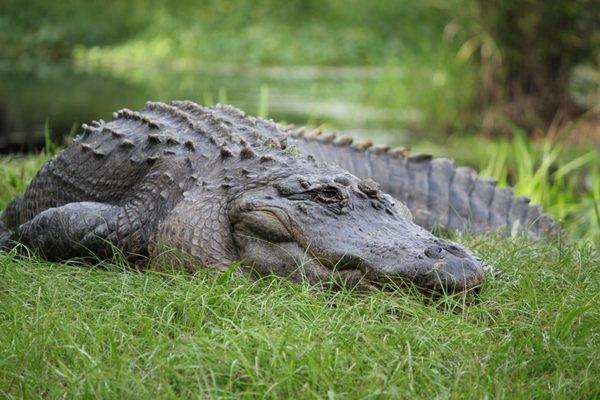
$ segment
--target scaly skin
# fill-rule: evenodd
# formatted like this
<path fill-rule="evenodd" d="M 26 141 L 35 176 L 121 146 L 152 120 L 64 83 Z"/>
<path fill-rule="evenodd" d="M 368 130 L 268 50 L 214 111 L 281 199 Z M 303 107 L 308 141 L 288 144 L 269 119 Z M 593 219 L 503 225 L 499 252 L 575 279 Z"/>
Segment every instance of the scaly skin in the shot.
<path fill-rule="evenodd" d="M 317 284 L 332 283 L 366 288 L 377 287 L 389 281 L 412 282 L 421 287 L 434 290 L 461 291 L 479 286 L 484 278 L 483 265 L 467 250 L 456 244 L 437 238 L 413 222 L 411 214 L 403 204 L 381 191 L 372 180 L 362 180 L 334 163 L 324 163 L 313 158 L 327 153 L 313 151 L 315 156 L 305 156 L 308 141 L 271 122 L 253 118 L 229 106 L 204 107 L 185 101 L 171 104 L 147 103 L 142 112 L 118 111 L 111 122 L 95 121 L 64 150 L 43 166 L 22 196 L 9 204 L 3 215 L 4 226 L 0 224 L 0 244 L 22 243 L 37 250 L 48 259 L 63 259 L 93 255 L 101 258 L 110 257 L 115 247 L 132 259 L 146 256 L 170 258 L 164 249 L 175 249 L 192 257 L 187 267 L 192 269 L 204 266 L 222 269 L 234 261 L 242 261 L 260 275 L 272 273 Z M 408 187 L 406 183 L 390 184 L 391 171 L 385 188 Z"/>
<path fill-rule="evenodd" d="M 351 137 L 345 136 L 336 138 L 334 134 L 322 134 L 319 129 L 305 135 L 302 128 L 294 132 L 292 136 L 295 140 L 290 142 L 297 145 L 304 154 L 310 154 L 321 160 L 328 160 L 341 166 L 357 176 L 365 179 L 369 178 L 379 183 L 382 190 L 390 194 L 405 204 L 413 214 L 416 223 L 428 229 L 439 228 L 449 231 L 464 231 L 478 233 L 496 232 L 506 235 L 521 233 L 536 238 L 550 236 L 557 230 L 557 226 L 548 214 L 543 214 L 540 206 L 530 206 L 528 197 L 514 197 L 512 187 L 496 189 L 496 180 L 485 177 L 478 177 L 473 169 L 466 167 L 455 168 L 453 160 L 442 158 L 433 158 L 429 155 L 421 154 L 409 156 L 406 148 L 389 149 L 387 145 L 373 145 L 371 141 L 354 143 Z"/>

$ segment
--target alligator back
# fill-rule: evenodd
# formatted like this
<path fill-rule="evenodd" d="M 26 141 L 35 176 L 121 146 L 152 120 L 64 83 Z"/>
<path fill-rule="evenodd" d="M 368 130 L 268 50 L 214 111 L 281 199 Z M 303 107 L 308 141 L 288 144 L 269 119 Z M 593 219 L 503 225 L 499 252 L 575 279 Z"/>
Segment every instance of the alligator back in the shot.
<path fill-rule="evenodd" d="M 279 146 L 296 147 L 300 153 L 310 155 L 320 161 L 338 165 L 361 178 L 369 178 L 377 182 L 383 190 L 405 203 L 412 212 L 417 223 L 429 229 L 439 227 L 443 229 L 474 232 L 500 231 L 506 234 L 525 232 L 536 238 L 551 233 L 557 228 L 551 217 L 541 213 L 540 206 L 530 206 L 527 197 L 514 197 L 511 188 L 497 189 L 493 180 L 477 176 L 473 169 L 462 167 L 456 168 L 451 160 L 422 155 L 409 157 L 401 150 L 389 150 L 387 146 L 371 146 L 370 142 L 352 143 L 352 138 L 314 133 L 305 136 L 302 130 L 295 130 L 250 117 L 230 106 L 201 107 L 191 102 L 174 102 L 172 106 L 159 103 L 148 103 L 142 113 L 124 109 L 114 114 L 114 122 L 101 121 L 83 126 L 83 133 L 66 149 L 45 165 L 34 179 L 23 197 L 10 204 L 4 212 L 3 221 L 10 229 L 18 226 L 44 210 L 73 202 L 90 201 L 113 204 L 128 204 L 138 213 L 156 212 L 158 204 L 175 202 L 190 182 L 188 178 L 202 169 L 207 173 L 215 159 L 226 155 L 231 150 L 223 145 L 233 141 L 230 130 L 234 128 L 243 143 L 267 143 L 271 138 Z M 180 184 L 178 190 L 166 189 L 173 181 Z M 140 203 L 146 204 L 151 210 L 140 210 Z M 130 214 L 131 219 L 139 218 Z"/>
<path fill-rule="evenodd" d="M 362 178 L 369 178 L 377 182 L 384 191 L 394 196 L 405 204 L 413 213 L 416 223 L 430 229 L 438 228 L 451 231 L 463 231 L 479 233 L 488 232 L 499 232 L 506 235 L 525 233 L 535 238 L 550 235 L 558 229 L 552 218 L 547 214 L 543 214 L 540 205 L 531 206 L 528 197 L 515 197 L 511 187 L 496 188 L 496 180 L 478 176 L 473 169 L 466 167 L 455 167 L 453 160 L 421 154 L 409 157 L 405 148 L 390 149 L 385 145 L 372 145 L 371 141 L 356 143 L 348 136 L 336 138 L 334 134 L 323 134 L 318 130 L 305 134 L 302 128 L 292 133 L 301 152 L 311 154 L 317 159 L 335 163 Z"/>

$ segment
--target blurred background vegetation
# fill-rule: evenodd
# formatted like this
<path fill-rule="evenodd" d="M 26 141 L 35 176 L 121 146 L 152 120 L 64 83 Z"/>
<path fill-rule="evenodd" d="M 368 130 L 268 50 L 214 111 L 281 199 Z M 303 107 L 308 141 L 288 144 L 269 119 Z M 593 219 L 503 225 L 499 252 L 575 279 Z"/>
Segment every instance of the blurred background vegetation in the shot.
<path fill-rule="evenodd" d="M 600 7 L 595 0 L 552 1 L 530 0 L 493 2 L 486 0 L 359 1 L 355 0 L 219 0 L 193 1 L 123 0 L 117 1 L 35 0 L 5 0 L 0 3 L 0 149 L 5 150 L 31 150 L 42 144 L 45 125 L 56 142 L 79 127 L 80 122 L 109 117 L 112 111 L 124 107 L 140 109 L 146 100 L 190 99 L 201 103 L 228 102 L 253 114 L 294 123 L 314 125 L 411 147 L 473 166 L 498 179 L 500 184 L 516 185 L 517 193 L 527 195 L 563 221 L 572 236 L 600 241 L 600 150 Z"/>

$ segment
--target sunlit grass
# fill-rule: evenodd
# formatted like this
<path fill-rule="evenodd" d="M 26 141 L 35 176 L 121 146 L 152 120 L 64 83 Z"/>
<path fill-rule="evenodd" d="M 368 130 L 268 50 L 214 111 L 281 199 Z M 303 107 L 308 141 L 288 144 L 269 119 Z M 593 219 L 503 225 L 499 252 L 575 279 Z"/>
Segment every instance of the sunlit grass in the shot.
<path fill-rule="evenodd" d="M 516 194 L 529 196 L 534 204 L 539 204 L 556 218 L 566 223 L 573 236 L 600 242 L 600 216 L 597 208 L 600 203 L 600 154 L 595 150 L 589 150 L 569 160 L 559 160 L 564 148 L 562 142 L 545 139 L 539 144 L 539 150 L 535 150 L 522 134 L 517 134 L 512 142 L 503 142 L 481 173 L 496 178 L 502 186 L 513 183 Z M 514 157 L 513 165 L 509 161 L 509 153 Z"/>
<path fill-rule="evenodd" d="M 137 273 L 120 263 L 104 263 L 102 269 L 73 263 L 58 264 L 13 254 L 0 254 L 0 392 L 3 397 L 170 398 L 224 397 L 321 398 L 407 397 L 428 398 L 523 398 L 594 398 L 600 395 L 598 360 L 600 313 L 598 253 L 588 244 L 561 245 L 461 238 L 488 262 L 505 272 L 501 278 L 489 278 L 477 300 L 460 296 L 429 299 L 413 294 L 380 292 L 365 294 L 323 291 L 274 277 L 253 282 L 200 270 L 194 277 L 176 273 Z"/>

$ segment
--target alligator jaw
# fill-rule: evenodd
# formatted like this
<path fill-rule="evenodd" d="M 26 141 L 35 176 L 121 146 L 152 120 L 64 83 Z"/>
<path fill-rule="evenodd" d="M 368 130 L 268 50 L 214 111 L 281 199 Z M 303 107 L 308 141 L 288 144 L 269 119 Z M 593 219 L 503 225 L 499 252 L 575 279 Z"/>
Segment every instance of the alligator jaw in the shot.
<path fill-rule="evenodd" d="M 325 269 L 329 271 L 335 283 L 342 287 L 371 290 L 371 289 L 388 290 L 417 288 L 420 292 L 429 293 L 459 294 L 478 289 L 485 280 L 485 267 L 477 258 L 455 245 L 439 240 L 435 241 L 442 246 L 434 245 L 429 247 L 424 251 L 425 256 L 412 263 L 408 263 L 392 267 L 374 264 L 368 260 L 359 257 L 346 255 L 339 257 L 337 262 L 333 263 L 326 258 L 316 256 L 314 250 L 310 251 L 310 256 L 315 260 Z"/>

